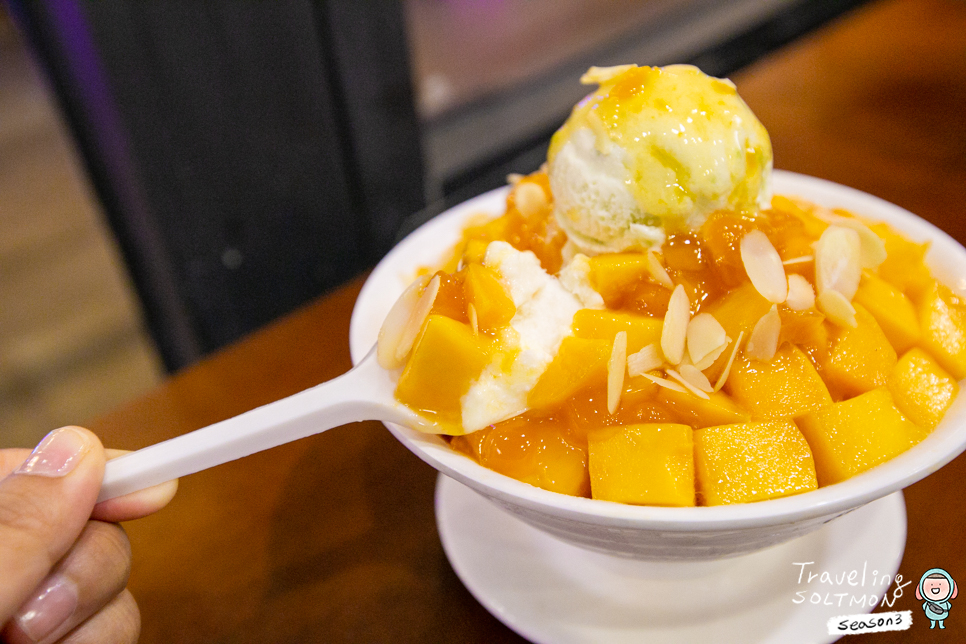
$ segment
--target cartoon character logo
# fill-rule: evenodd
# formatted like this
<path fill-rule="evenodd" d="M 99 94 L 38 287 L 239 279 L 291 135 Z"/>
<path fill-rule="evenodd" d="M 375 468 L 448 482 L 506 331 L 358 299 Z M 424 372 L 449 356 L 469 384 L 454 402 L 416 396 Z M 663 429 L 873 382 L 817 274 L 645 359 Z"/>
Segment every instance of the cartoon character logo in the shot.
<path fill-rule="evenodd" d="M 916 598 L 924 601 L 922 607 L 926 616 L 931 622 L 931 629 L 935 628 L 937 621 L 940 629 L 945 629 L 944 622 L 948 617 L 951 606 L 950 601 L 958 596 L 958 587 L 949 573 L 940 568 L 933 568 L 923 574 L 916 591 Z"/>

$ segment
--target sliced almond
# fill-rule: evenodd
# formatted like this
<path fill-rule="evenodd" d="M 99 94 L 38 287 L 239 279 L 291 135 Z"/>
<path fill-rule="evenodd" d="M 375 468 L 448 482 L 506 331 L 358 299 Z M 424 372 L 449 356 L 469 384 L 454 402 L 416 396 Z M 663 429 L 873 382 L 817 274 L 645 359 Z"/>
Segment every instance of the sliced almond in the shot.
<path fill-rule="evenodd" d="M 809 310 L 815 306 L 815 294 L 811 284 L 803 276 L 796 274 L 792 274 L 788 276 L 788 296 L 785 303 L 790 309 L 798 311 Z"/>
<path fill-rule="evenodd" d="M 647 269 L 654 280 L 663 286 L 672 290 L 675 288 L 674 284 L 666 270 L 653 250 L 649 250 L 646 254 Z"/>
<path fill-rule="evenodd" d="M 776 304 L 758 320 L 749 338 L 744 354 L 751 358 L 767 362 L 773 358 L 777 350 L 781 326 L 781 323 Z"/>
<path fill-rule="evenodd" d="M 666 372 L 668 376 L 679 382 L 682 386 L 693 394 L 705 400 L 711 399 L 708 394 L 692 384 L 680 374 L 680 373 L 673 369 L 667 369 Z"/>
<path fill-rule="evenodd" d="M 696 365 L 705 359 L 708 354 L 723 347 L 726 343 L 726 332 L 719 322 L 709 313 L 700 313 L 688 322 L 687 333 L 687 350 L 692 364 Z"/>
<path fill-rule="evenodd" d="M 611 354 L 608 364 L 607 389 L 607 404 L 608 412 L 611 416 L 616 412 L 620 401 L 620 397 L 623 387 L 626 363 L 627 335 L 626 331 L 620 331 L 615 336 Z"/>
<path fill-rule="evenodd" d="M 434 276 L 423 291 L 415 305 L 397 345 L 395 353 L 395 361 L 403 363 L 411 350 L 418 334 L 423 324 L 430 313 L 440 286 L 440 277 Z"/>
<path fill-rule="evenodd" d="M 726 382 L 732 366 L 742 341 L 744 333 L 744 331 L 741 331 L 734 344 L 734 346 L 724 369 L 715 384 L 714 390 L 719 392 Z"/>
<path fill-rule="evenodd" d="M 639 374 L 652 382 L 662 387 L 682 393 L 684 393 L 688 390 L 675 382 L 658 377 L 650 373 Z"/>
<path fill-rule="evenodd" d="M 600 84 L 606 82 L 630 69 L 636 67 L 636 65 L 630 64 L 622 64 L 613 66 L 603 67 L 591 66 L 580 78 L 580 83 L 584 85 Z"/>
<path fill-rule="evenodd" d="M 781 258 L 768 238 L 764 233 L 758 230 L 753 230 L 743 236 L 740 242 L 740 253 L 745 270 L 750 280 L 758 292 L 767 300 L 774 303 L 782 303 L 787 297 L 787 282 Z"/>
<path fill-rule="evenodd" d="M 679 367 L 678 371 L 685 380 L 697 388 L 707 393 L 713 392 L 713 387 L 707 377 L 696 367 L 692 365 L 683 364 Z"/>
<path fill-rule="evenodd" d="M 702 372 L 712 366 L 719 357 L 727 348 L 731 341 L 727 336 L 724 343 L 718 348 L 709 353 L 700 361 L 693 365 Z"/>
<path fill-rule="evenodd" d="M 539 185 L 531 181 L 522 181 L 517 183 L 513 190 L 514 201 L 518 210 L 526 218 L 530 218 L 539 214 L 545 210 L 549 203 L 547 196 L 543 188 Z"/>
<path fill-rule="evenodd" d="M 663 354 L 657 344 L 651 344 L 646 346 L 639 351 L 627 357 L 627 364 L 628 374 L 632 377 L 640 375 L 660 368 L 664 362 Z"/>
<path fill-rule="evenodd" d="M 661 345 L 662 352 L 669 363 L 676 365 L 680 363 L 683 357 L 685 348 L 687 327 L 690 319 L 690 304 L 686 293 L 682 285 L 678 285 L 674 289 L 670 298 L 667 312 L 665 316 L 662 330 Z"/>
<path fill-rule="evenodd" d="M 886 260 L 886 253 L 885 242 L 863 222 L 857 218 L 833 215 L 825 219 L 831 224 L 841 226 L 855 230 L 859 234 L 860 242 L 860 255 L 862 267 L 869 269 L 876 269 Z"/>
<path fill-rule="evenodd" d="M 472 302 L 467 305 L 467 314 L 472 331 L 474 336 L 478 335 L 479 331 L 478 324 L 478 316 L 475 307 Z"/>
<path fill-rule="evenodd" d="M 838 225 L 829 225 L 815 244 L 815 282 L 817 293 L 821 296 L 825 290 L 837 290 L 847 301 L 851 301 L 858 287 L 862 269 L 861 258 L 861 242 L 858 231 Z"/>
<path fill-rule="evenodd" d="M 825 314 L 828 320 L 841 327 L 853 328 L 857 328 L 857 321 L 855 317 L 855 310 L 851 303 L 838 291 L 830 289 L 820 293 L 816 300 L 817 307 L 821 312 Z"/>
<path fill-rule="evenodd" d="M 785 260 L 781 263 L 785 266 L 800 264 L 809 263 L 814 261 L 814 255 L 805 255 L 807 256 L 802 256 Z"/>
<path fill-rule="evenodd" d="M 377 346 L 377 362 L 385 369 L 395 369 L 403 366 L 404 360 L 396 360 L 396 350 L 421 293 L 430 279 L 430 275 L 423 275 L 418 278 L 407 287 L 393 305 L 383 322 L 378 335 Z"/>

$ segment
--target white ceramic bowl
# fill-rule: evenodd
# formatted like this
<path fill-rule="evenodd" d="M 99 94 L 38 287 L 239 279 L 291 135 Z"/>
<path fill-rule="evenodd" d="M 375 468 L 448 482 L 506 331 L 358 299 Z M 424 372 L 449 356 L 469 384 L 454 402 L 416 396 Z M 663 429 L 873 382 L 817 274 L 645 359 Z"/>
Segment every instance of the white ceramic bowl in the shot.
<path fill-rule="evenodd" d="M 634 506 L 568 496 L 546 491 L 493 472 L 450 448 L 443 439 L 390 424 L 389 430 L 421 459 L 532 525 L 569 542 L 601 552 L 641 559 L 666 561 L 712 559 L 750 552 L 803 535 L 855 508 L 914 483 L 942 467 L 966 449 L 966 396 L 959 396 L 940 425 L 921 444 L 886 463 L 842 483 L 797 496 L 734 506 L 679 508 Z M 375 342 L 381 322 L 418 267 L 438 265 L 452 245 L 459 239 L 464 222 L 476 213 L 502 214 L 506 188 L 478 196 L 436 217 L 403 240 L 379 263 L 361 291 L 351 319 L 350 345 L 353 362 L 361 360 Z M 914 240 L 932 242 L 927 261 L 935 276 L 955 291 L 966 295 L 966 250 L 945 233 L 906 210 L 867 194 L 823 180 L 776 170 L 773 185 L 776 194 L 797 195 L 824 206 L 845 208 L 870 219 L 885 221 Z"/>

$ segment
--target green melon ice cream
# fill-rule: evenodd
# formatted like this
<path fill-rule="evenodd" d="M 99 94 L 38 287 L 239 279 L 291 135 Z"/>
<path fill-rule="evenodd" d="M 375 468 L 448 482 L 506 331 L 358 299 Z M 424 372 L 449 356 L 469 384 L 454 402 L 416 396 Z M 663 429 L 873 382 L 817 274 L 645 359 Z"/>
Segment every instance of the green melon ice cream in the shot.
<path fill-rule="evenodd" d="M 580 102 L 552 140 L 548 156 L 548 170 L 556 218 L 580 251 L 590 254 L 648 248 L 662 244 L 667 230 L 699 227 L 710 212 L 719 209 L 746 211 L 765 206 L 770 201 L 769 182 L 772 165 L 772 151 L 768 134 L 729 81 L 710 77 L 693 66 L 679 65 L 658 68 L 630 66 L 591 69 L 581 82 L 599 84 L 598 89 Z"/>

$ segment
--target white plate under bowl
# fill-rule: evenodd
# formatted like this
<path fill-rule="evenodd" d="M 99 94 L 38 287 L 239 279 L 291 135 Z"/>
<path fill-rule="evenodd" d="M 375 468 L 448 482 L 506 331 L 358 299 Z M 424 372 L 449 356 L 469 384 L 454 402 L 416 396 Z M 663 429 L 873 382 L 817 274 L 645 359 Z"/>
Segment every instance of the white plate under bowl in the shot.
<path fill-rule="evenodd" d="M 677 508 L 633 506 L 555 494 L 498 474 L 453 450 L 440 437 L 389 424 L 392 433 L 420 458 L 531 524 L 564 539 L 599 551 L 659 561 L 713 559 L 747 553 L 804 535 L 843 513 L 904 488 L 939 469 L 966 449 L 966 396 L 959 396 L 943 421 L 922 443 L 884 464 L 844 482 L 804 494 L 756 503 L 713 507 Z M 459 238 L 466 223 L 476 212 L 496 216 L 504 211 L 506 188 L 476 197 L 440 215 L 409 235 L 380 262 L 362 289 L 351 319 L 350 348 L 354 363 L 362 359 L 374 343 L 385 314 L 419 268 L 438 265 Z M 938 279 L 966 295 L 966 250 L 941 230 L 899 207 L 859 191 L 811 177 L 776 170 L 773 183 L 775 194 L 797 195 L 824 206 L 845 208 L 873 220 L 885 221 L 915 241 L 931 241 L 927 262 Z"/>
<path fill-rule="evenodd" d="M 828 634 L 826 623 L 832 617 L 870 612 L 889 588 L 901 561 L 906 539 L 906 516 L 901 491 L 874 501 L 803 537 L 744 556 L 717 561 L 667 564 L 634 561 L 603 555 L 572 546 L 526 524 L 451 478 L 439 475 L 436 492 L 436 518 L 443 547 L 460 580 L 489 612 L 523 637 L 540 644 L 615 644 L 648 642 L 708 644 L 817 644 L 838 639 Z M 824 571 L 840 577 L 856 570 L 856 584 L 865 576 L 866 585 L 807 583 L 808 574 Z"/>

